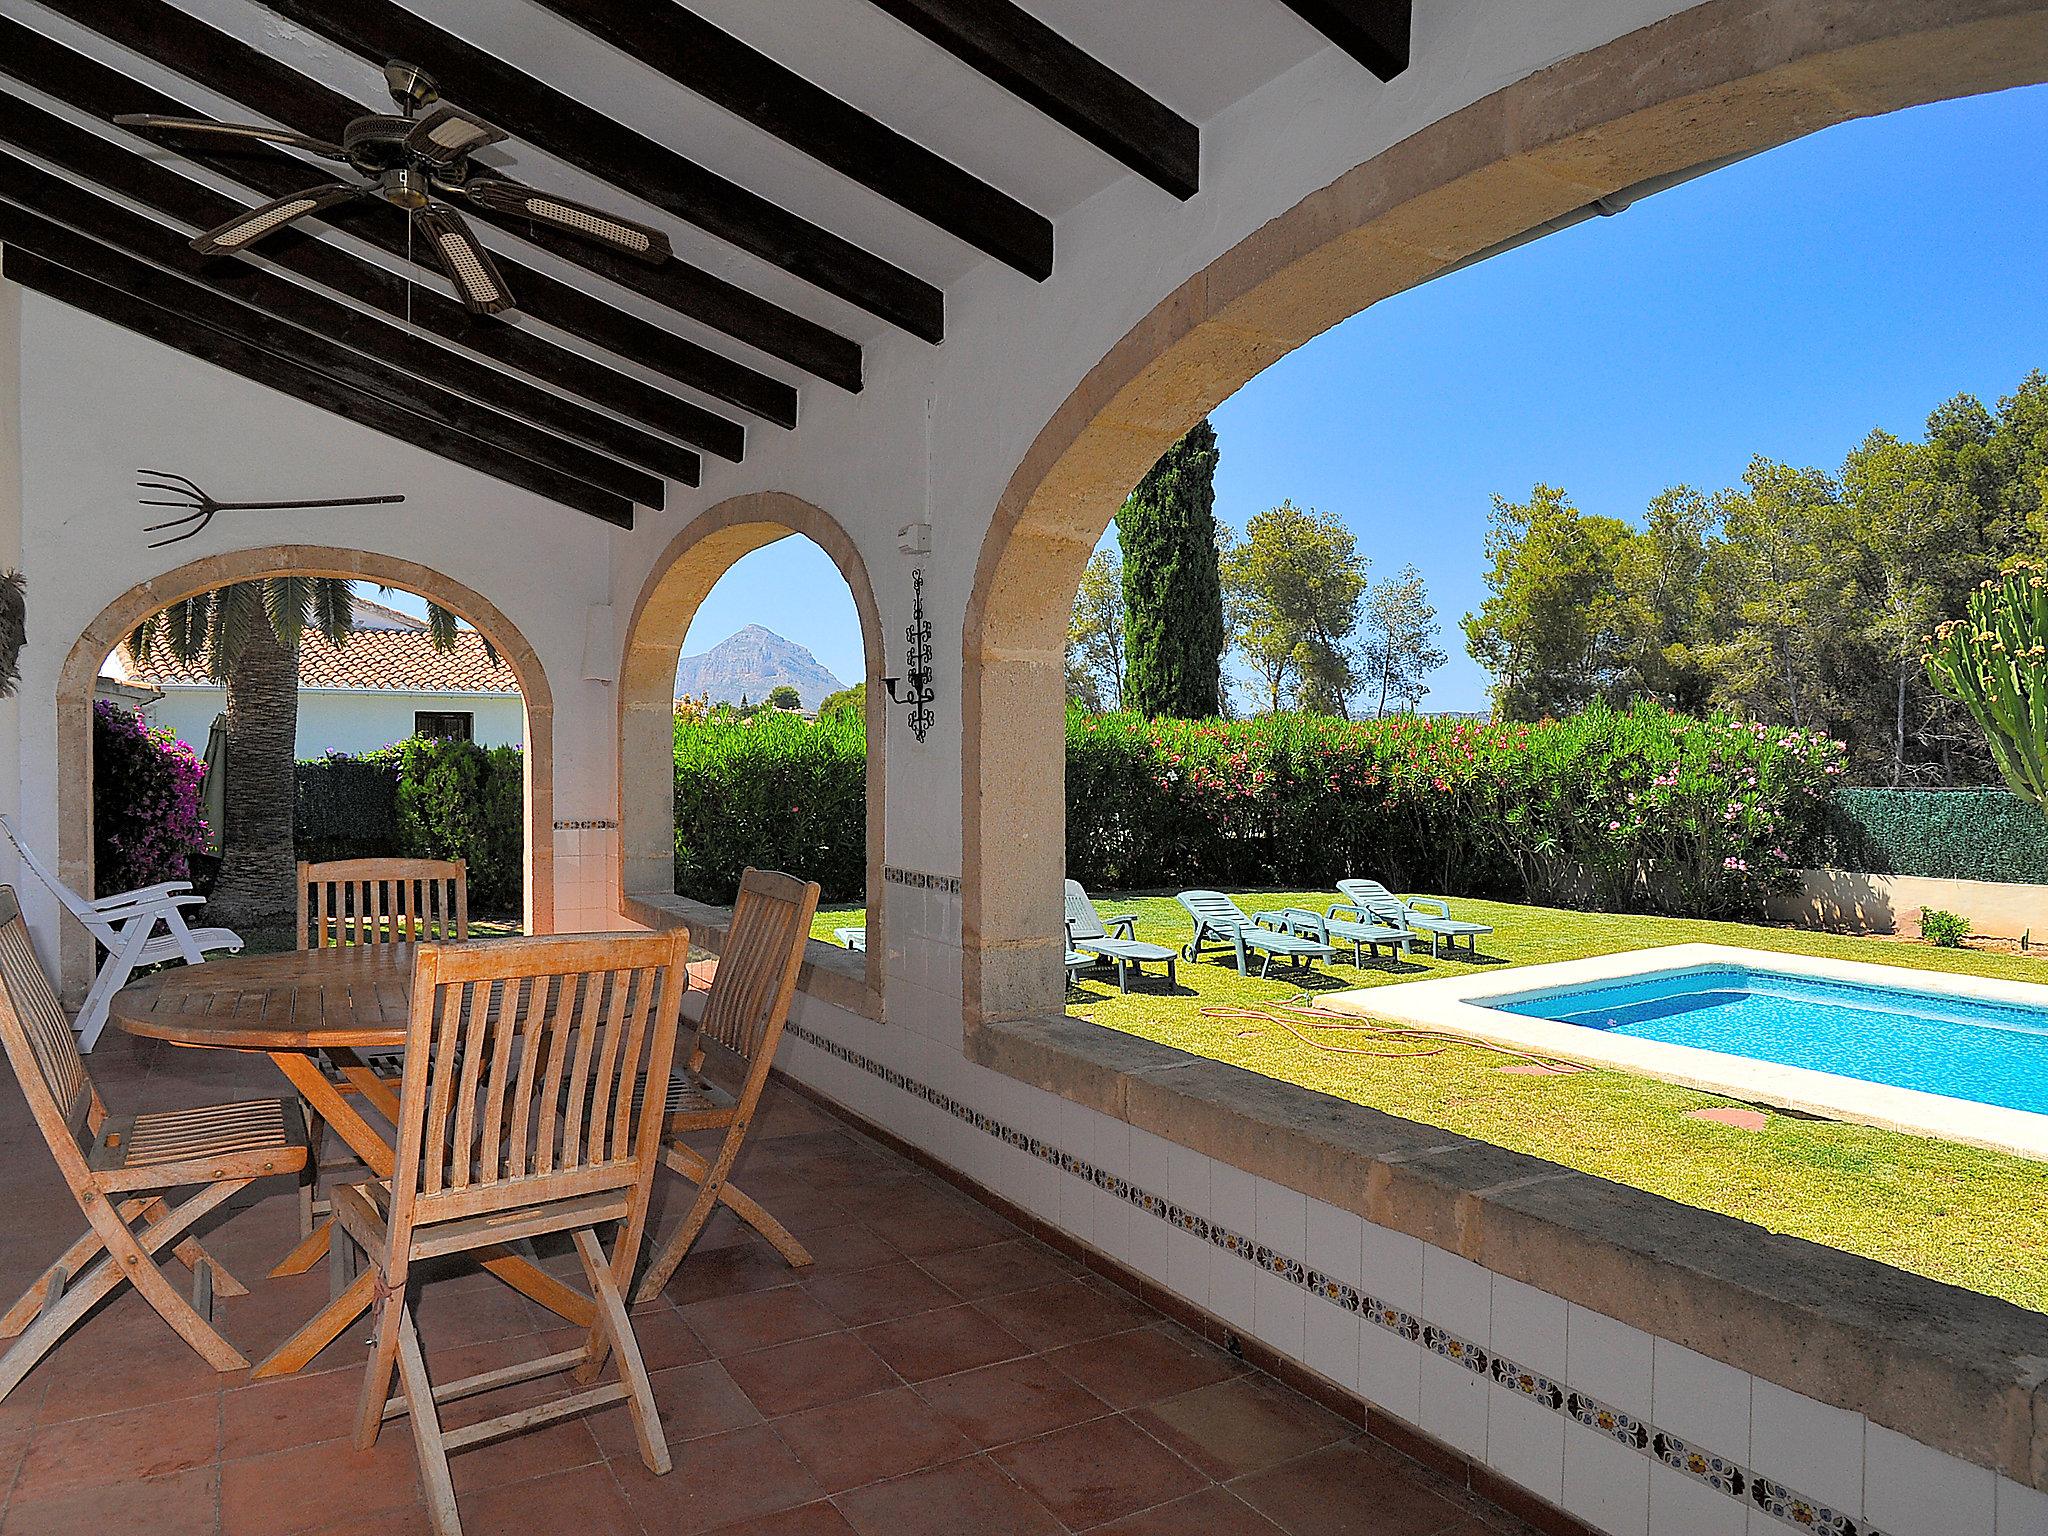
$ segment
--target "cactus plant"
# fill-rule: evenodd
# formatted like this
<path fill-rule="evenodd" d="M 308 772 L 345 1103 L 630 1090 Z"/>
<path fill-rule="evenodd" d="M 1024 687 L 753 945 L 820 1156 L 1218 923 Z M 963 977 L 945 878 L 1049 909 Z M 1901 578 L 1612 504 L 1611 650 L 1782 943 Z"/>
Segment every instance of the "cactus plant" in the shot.
<path fill-rule="evenodd" d="M 1947 622 L 1928 638 L 1923 661 L 1933 687 L 1962 704 L 1985 733 L 1991 752 L 2010 788 L 2048 813 L 2048 572 L 2033 563 L 2016 562 L 1999 578 L 1982 583 L 1969 600 L 1966 617 Z"/>

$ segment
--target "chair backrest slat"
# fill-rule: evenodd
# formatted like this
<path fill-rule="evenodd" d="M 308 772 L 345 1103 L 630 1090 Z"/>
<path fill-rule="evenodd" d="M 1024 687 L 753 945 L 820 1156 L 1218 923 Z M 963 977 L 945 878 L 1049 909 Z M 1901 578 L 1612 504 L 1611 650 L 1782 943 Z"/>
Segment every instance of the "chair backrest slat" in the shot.
<path fill-rule="evenodd" d="M 416 962 L 407 1060 L 430 1064 L 429 1071 L 404 1076 L 392 1201 L 394 1230 L 457 1216 L 481 1215 L 578 1195 L 633 1187 L 651 1179 L 686 972 L 686 933 L 513 939 L 480 946 L 423 945 Z"/>
<path fill-rule="evenodd" d="M 358 944 L 467 941 L 468 929 L 465 861 L 381 858 L 298 864 L 297 936 L 299 949 Z"/>
<path fill-rule="evenodd" d="M 697 1050 L 711 1042 L 748 1065 L 747 1084 L 742 1096 L 757 1095 L 772 1060 L 791 1005 L 820 892 L 819 885 L 786 874 L 749 868 L 744 873 L 728 932 L 720 950 L 698 1029 Z"/>
<path fill-rule="evenodd" d="M 97 936 L 111 935 L 114 927 L 98 914 L 87 901 L 62 882 L 35 854 L 4 813 L 0 813 L 0 827 L 24 864 L 58 899 L 69 912 Z"/>
<path fill-rule="evenodd" d="M 1179 892 L 1178 900 L 1193 915 L 1208 925 L 1225 930 L 1252 926 L 1251 920 L 1232 899 L 1220 892 L 1205 890 Z"/>
<path fill-rule="evenodd" d="M 1343 879 L 1336 883 L 1338 891 L 1352 903 L 1363 908 L 1376 918 L 1395 927 L 1404 929 L 1409 926 L 1407 910 L 1403 903 L 1380 882 L 1367 879 Z"/>
<path fill-rule="evenodd" d="M 45 971 L 35 956 L 13 887 L 0 885 L 0 1036 L 32 1114 L 60 1166 L 68 1175 L 82 1174 L 85 1166 L 81 1144 L 88 1136 L 98 1099 L 68 1020 Z"/>
<path fill-rule="evenodd" d="M 1065 883 L 1065 923 L 1071 937 L 1077 939 L 1091 939 L 1107 937 L 1107 931 L 1086 892 L 1079 882 L 1068 879 Z"/>

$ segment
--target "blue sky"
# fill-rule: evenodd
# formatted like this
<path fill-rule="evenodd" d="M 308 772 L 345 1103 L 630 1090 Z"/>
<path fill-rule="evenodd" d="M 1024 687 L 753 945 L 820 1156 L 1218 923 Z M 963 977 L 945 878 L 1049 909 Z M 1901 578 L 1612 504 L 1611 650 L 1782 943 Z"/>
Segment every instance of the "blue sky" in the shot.
<path fill-rule="evenodd" d="M 1217 512 L 1235 526 L 1284 498 L 1338 512 L 1355 531 L 1380 576 L 1412 560 L 1427 576 L 1450 657 L 1424 709 L 1483 708 L 1486 675 L 1466 656 L 1457 620 L 1484 597 L 1482 542 L 1492 494 L 1521 499 L 1537 480 L 1563 485 L 1584 510 L 1634 518 L 1660 489 L 1684 481 L 1711 489 L 1734 482 L 1753 453 L 1830 468 L 1875 425 L 1916 436 L 1930 407 L 1960 389 L 1993 399 L 2048 358 L 2048 188 L 2039 147 L 2048 141 L 2048 87 L 2035 87 L 1848 124 L 1778 149 L 1375 306 L 1268 369 L 1213 414 L 1221 446 Z M 805 645 L 842 680 L 860 676 L 858 624 L 842 579 L 817 546 L 795 537 L 746 557 L 715 587 L 684 645 L 693 654 L 752 621 Z"/>

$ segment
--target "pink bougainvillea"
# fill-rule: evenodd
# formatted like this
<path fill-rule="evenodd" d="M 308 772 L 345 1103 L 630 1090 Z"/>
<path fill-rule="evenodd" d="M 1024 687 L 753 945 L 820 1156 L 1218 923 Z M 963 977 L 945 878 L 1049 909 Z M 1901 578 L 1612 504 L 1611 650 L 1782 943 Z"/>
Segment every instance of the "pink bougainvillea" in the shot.
<path fill-rule="evenodd" d="M 189 857 L 206 849 L 209 831 L 201 813 L 201 787 L 205 769 L 189 746 L 167 730 L 153 729 L 132 712 L 105 700 L 94 704 L 94 827 L 95 895 L 102 896 L 190 876 Z"/>

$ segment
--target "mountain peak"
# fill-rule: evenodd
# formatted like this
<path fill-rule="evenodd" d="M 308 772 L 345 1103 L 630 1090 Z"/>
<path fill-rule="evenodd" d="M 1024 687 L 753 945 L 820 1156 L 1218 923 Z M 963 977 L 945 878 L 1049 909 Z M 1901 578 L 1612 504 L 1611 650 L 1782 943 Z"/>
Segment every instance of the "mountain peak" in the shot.
<path fill-rule="evenodd" d="M 761 702 L 774 687 L 786 684 L 796 689 L 803 707 L 814 711 L 825 697 L 845 686 L 807 649 L 758 624 L 749 624 L 701 654 L 679 658 L 675 689 L 677 696 L 708 696 L 713 703 Z"/>

